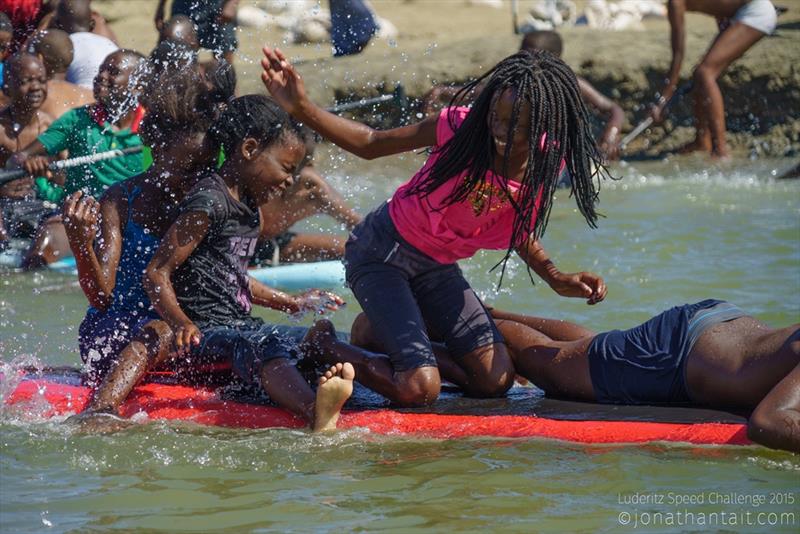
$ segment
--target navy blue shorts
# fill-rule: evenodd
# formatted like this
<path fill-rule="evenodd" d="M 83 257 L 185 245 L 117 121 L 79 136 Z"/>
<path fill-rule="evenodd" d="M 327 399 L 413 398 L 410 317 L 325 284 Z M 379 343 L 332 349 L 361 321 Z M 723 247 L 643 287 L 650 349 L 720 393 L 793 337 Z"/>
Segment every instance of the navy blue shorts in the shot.
<path fill-rule="evenodd" d="M 437 365 L 428 332 L 444 342 L 452 357 L 459 358 L 480 347 L 504 341 L 492 318 L 470 286 L 457 264 L 441 264 L 418 250 L 400 237 L 389 215 L 388 203 L 369 214 L 353 231 L 345 247 L 345 262 L 347 282 L 370 321 L 374 332 L 386 351 L 396 372 Z"/>
<path fill-rule="evenodd" d="M 589 346 L 588 355 L 591 379 L 597 401 L 602 403 L 627 404 L 691 403 L 685 373 L 687 358 L 697 340 L 707 328 L 716 324 L 732 320 L 746 315 L 741 309 L 727 302 L 712 299 L 675 307 L 630 330 L 615 330 L 597 335 Z"/>
<path fill-rule="evenodd" d="M 264 364 L 275 359 L 282 358 L 295 362 L 299 359 L 300 353 L 298 345 L 308 331 L 306 327 L 269 324 L 254 320 L 250 323 L 236 327 L 226 326 L 214 326 L 201 329 L 202 336 L 200 345 L 193 348 L 189 357 L 198 359 L 205 363 L 212 362 L 231 361 L 233 372 L 246 383 L 260 384 L 259 377 Z"/>
<path fill-rule="evenodd" d="M 79 351 L 90 383 L 98 383 L 111 367 L 119 354 L 142 329 L 149 321 L 161 319 L 153 310 L 141 312 L 101 311 L 91 307 L 79 327 Z"/>

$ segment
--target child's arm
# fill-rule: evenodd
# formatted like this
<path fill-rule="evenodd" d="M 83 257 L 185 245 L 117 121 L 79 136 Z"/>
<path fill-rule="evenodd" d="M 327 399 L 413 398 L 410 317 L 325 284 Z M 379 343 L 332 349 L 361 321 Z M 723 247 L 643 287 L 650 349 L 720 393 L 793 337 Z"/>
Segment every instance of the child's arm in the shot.
<path fill-rule="evenodd" d="M 585 102 L 598 111 L 607 118 L 606 126 L 600 140 L 600 148 L 608 159 L 617 159 L 619 155 L 619 149 L 618 136 L 625 119 L 624 111 L 618 104 L 601 93 L 596 89 L 585 79 L 578 77 L 578 82 L 581 95 Z"/>
<path fill-rule="evenodd" d="M 207 214 L 199 211 L 189 211 L 180 215 L 165 234 L 157 251 L 146 269 L 143 279 L 143 285 L 155 309 L 173 330 L 177 352 L 185 352 L 192 345 L 199 345 L 201 334 L 198 329 L 180 307 L 171 279 L 176 269 L 184 263 L 208 233 L 211 221 Z"/>
<path fill-rule="evenodd" d="M 63 206 L 62 217 L 69 244 L 75 258 L 81 287 L 91 306 L 102 310 L 108 307 L 115 284 L 116 270 L 120 260 L 122 239 L 119 206 L 121 195 L 121 187 L 115 187 L 106 193 L 100 203 L 79 191 L 68 197 Z M 95 243 L 99 217 L 100 239 Z"/>
<path fill-rule="evenodd" d="M 531 237 L 527 242 L 516 249 L 522 260 L 557 293 L 562 296 L 570 297 L 587 298 L 587 304 L 595 304 L 603 300 L 607 292 L 606 285 L 601 277 L 591 272 L 563 273 L 556 267 L 539 241 Z"/>
<path fill-rule="evenodd" d="M 659 98 L 654 105 L 652 109 L 651 114 L 656 121 L 663 120 L 663 111 L 666 103 L 676 91 L 685 52 L 685 19 L 686 5 L 685 0 L 668 0 L 668 18 L 670 23 L 671 33 L 671 38 L 672 56 L 670 68 Z"/>
<path fill-rule="evenodd" d="M 345 150 L 366 159 L 372 159 L 435 145 L 437 140 L 436 135 L 437 116 L 429 117 L 415 124 L 383 131 L 375 130 L 361 123 L 340 117 L 321 108 L 312 102 L 307 97 L 302 79 L 280 50 L 265 47 L 263 50 L 265 57 L 262 61 L 262 81 L 276 101 L 290 114 Z"/>
<path fill-rule="evenodd" d="M 290 295 L 270 287 L 250 277 L 250 290 L 253 304 L 293 314 L 317 308 L 321 306 L 333 312 L 344 303 L 343 299 L 333 293 L 314 289 L 297 296 Z"/>
<path fill-rule="evenodd" d="M 156 12 L 154 16 L 154 23 L 156 28 L 158 32 L 161 32 L 164 24 L 165 6 L 166 0 L 159 0 L 157 6 Z"/>
<path fill-rule="evenodd" d="M 236 19 L 239 2 L 239 0 L 226 0 L 222 5 L 220 13 L 220 21 L 224 23 L 234 22 Z"/>

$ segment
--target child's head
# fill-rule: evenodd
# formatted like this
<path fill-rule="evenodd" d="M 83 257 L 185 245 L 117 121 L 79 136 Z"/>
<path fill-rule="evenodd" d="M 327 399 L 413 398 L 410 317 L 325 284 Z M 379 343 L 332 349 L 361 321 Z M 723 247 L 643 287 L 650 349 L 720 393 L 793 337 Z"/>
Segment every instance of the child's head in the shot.
<path fill-rule="evenodd" d="M 3 91 L 9 98 L 12 106 L 20 110 L 29 112 L 38 110 L 44 102 L 47 96 L 47 79 L 45 67 L 38 57 L 26 52 L 20 52 L 11 56 L 5 63 L 5 73 L 3 81 Z"/>
<path fill-rule="evenodd" d="M 99 71 L 94 80 L 93 92 L 96 101 L 104 106 L 108 112 L 113 114 L 130 107 L 137 102 L 141 91 L 141 76 L 144 70 L 145 58 L 138 52 L 128 49 L 120 49 L 108 55 L 101 65 Z"/>
<path fill-rule="evenodd" d="M 85 32 L 91 32 L 94 27 L 94 21 L 92 15 L 90 0 L 60 0 L 57 5 L 53 19 L 51 23 L 51 27 L 63 30 L 68 33 Z"/>
<path fill-rule="evenodd" d="M 4 12 L 0 12 L 0 60 L 3 60 L 6 56 L 13 39 L 13 26 L 8 16 Z"/>
<path fill-rule="evenodd" d="M 164 40 L 159 43 L 151 53 L 148 59 L 149 63 L 149 74 L 152 76 L 157 76 L 166 71 L 176 71 L 197 64 L 197 52 L 183 42 L 168 40 Z"/>
<path fill-rule="evenodd" d="M 184 43 L 196 52 L 200 49 L 200 45 L 195 24 L 185 15 L 176 15 L 169 19 L 163 26 L 159 34 L 159 42 L 169 40 Z"/>
<path fill-rule="evenodd" d="M 36 33 L 31 39 L 28 46 L 29 51 L 39 56 L 42 60 L 48 73 L 48 77 L 52 77 L 56 74 L 65 74 L 74 56 L 74 49 L 73 44 L 67 33 L 58 29 L 48 29 Z"/>
<path fill-rule="evenodd" d="M 228 104 L 209 132 L 209 136 L 224 149 L 226 157 L 225 165 L 231 167 L 246 195 L 258 204 L 265 202 L 276 192 L 286 187 L 297 172 L 305 154 L 304 144 L 288 114 L 272 99 L 261 95 L 247 95 L 235 99 Z"/>
<path fill-rule="evenodd" d="M 537 51 L 546 51 L 560 58 L 563 51 L 563 40 L 557 32 L 550 30 L 528 32 L 524 35 L 520 47 L 520 51 L 526 51 L 530 53 Z"/>
<path fill-rule="evenodd" d="M 215 163 L 219 152 L 219 146 L 207 138 L 207 132 L 220 113 L 220 107 L 234 95 L 235 83 L 223 76 L 207 81 L 196 65 L 188 65 L 181 69 L 163 72 L 149 80 L 142 97 L 142 103 L 147 111 L 140 127 L 140 134 L 145 145 L 152 149 L 154 160 L 163 160 L 171 166 L 187 173 L 198 171 Z"/>
<path fill-rule="evenodd" d="M 607 172 L 591 131 L 586 108 L 580 95 L 576 76 L 566 64 L 554 55 L 540 51 L 532 53 L 522 51 L 506 58 L 479 79 L 464 87 L 455 97 L 451 105 L 460 103 L 478 83 L 484 86 L 466 117 L 451 139 L 439 150 L 440 154 L 429 173 L 409 194 L 429 193 L 466 170 L 466 176 L 447 199 L 449 203 L 463 202 L 479 187 L 484 184 L 486 173 L 492 171 L 512 178 L 512 165 L 523 168 L 519 174 L 520 188 L 511 198 L 516 214 L 508 255 L 531 233 L 538 238 L 544 233 L 563 161 L 572 178 L 572 191 L 581 212 L 591 227 L 595 226 L 597 217 L 595 210 L 597 195 L 594 177 Z"/>

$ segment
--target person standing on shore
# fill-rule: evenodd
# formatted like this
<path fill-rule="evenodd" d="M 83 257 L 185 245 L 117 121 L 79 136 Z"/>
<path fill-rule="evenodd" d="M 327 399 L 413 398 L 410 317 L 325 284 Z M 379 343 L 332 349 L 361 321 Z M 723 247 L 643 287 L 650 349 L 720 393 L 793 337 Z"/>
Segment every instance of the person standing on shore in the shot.
<path fill-rule="evenodd" d="M 668 75 L 656 101 L 652 106 L 651 115 L 656 123 L 665 119 L 665 105 L 677 90 L 681 67 L 684 58 L 686 37 L 685 24 L 685 12 L 698 12 L 713 16 L 717 19 L 720 31 L 707 52 L 695 69 L 692 77 L 694 100 L 695 140 L 683 147 L 680 152 L 706 151 L 716 158 L 729 158 L 726 136 L 724 102 L 717 80 L 730 64 L 741 56 L 761 39 L 774 31 L 777 19 L 775 8 L 769 0 L 668 0 L 668 15 L 671 29 L 672 59 Z"/>

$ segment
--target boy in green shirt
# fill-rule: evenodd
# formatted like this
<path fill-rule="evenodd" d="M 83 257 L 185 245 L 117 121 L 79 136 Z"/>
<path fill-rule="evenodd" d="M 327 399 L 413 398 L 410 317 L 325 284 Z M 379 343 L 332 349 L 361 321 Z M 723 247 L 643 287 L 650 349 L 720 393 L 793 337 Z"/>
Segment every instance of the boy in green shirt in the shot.
<path fill-rule="evenodd" d="M 54 155 L 66 149 L 71 157 L 83 156 L 115 149 L 123 149 L 142 144 L 137 132 L 144 111 L 138 104 L 139 88 L 135 78 L 145 60 L 141 54 L 132 50 L 122 49 L 111 53 L 102 64 L 94 83 L 95 103 L 73 109 L 65 113 L 32 143 L 12 157 L 7 167 L 21 167 L 34 176 L 50 175 L 47 166 L 50 161 L 45 155 Z M 142 154 L 134 154 L 67 169 L 62 197 L 80 190 L 99 199 L 107 187 L 143 172 Z M 44 222 L 23 262 L 23 268 L 36 268 L 52 262 L 69 253 L 68 242 L 59 216 L 55 216 Z"/>

